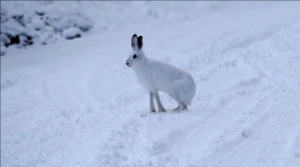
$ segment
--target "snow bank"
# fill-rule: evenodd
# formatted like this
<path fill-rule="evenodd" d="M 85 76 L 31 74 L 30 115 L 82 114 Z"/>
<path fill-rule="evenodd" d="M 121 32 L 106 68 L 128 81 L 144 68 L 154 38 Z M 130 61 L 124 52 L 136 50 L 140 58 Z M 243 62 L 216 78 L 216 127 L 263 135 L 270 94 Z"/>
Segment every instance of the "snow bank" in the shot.
<path fill-rule="evenodd" d="M 1 35 L 5 36 L 11 40 L 3 46 L 16 45 L 19 49 L 34 44 L 41 44 L 45 45 L 56 41 L 61 38 L 76 39 L 72 37 L 66 37 L 66 34 L 70 35 L 71 31 L 79 30 L 76 34 L 85 35 L 86 32 L 101 33 L 111 29 L 127 26 L 137 25 L 141 23 L 147 23 L 155 21 L 162 22 L 184 19 L 188 19 L 194 17 L 201 17 L 201 13 L 208 9 L 213 10 L 221 6 L 225 6 L 223 2 L 165 2 L 151 2 L 147 1 L 141 2 L 98 2 L 90 1 L 84 2 L 78 1 L 74 2 L 52 1 L 1 1 Z M 73 30 L 69 29 L 71 26 Z"/>
<path fill-rule="evenodd" d="M 72 26 L 74 34 L 74 29 L 77 29 L 83 32 L 87 32 L 93 27 L 93 23 L 89 17 L 85 15 L 80 8 L 80 3 L 74 2 L 43 2 L 37 1 L 29 2 L 7 1 L 1 2 L 1 37 L 10 39 L 9 41 L 3 42 L 5 47 L 9 47 L 11 45 L 16 45 L 19 49 L 35 43 L 46 44 L 54 42 L 58 39 L 66 36 L 64 31 L 68 32 L 67 35 L 67 39 L 71 39 L 70 34 L 72 30 L 69 30 Z M 80 35 L 80 32 L 75 33 Z"/>

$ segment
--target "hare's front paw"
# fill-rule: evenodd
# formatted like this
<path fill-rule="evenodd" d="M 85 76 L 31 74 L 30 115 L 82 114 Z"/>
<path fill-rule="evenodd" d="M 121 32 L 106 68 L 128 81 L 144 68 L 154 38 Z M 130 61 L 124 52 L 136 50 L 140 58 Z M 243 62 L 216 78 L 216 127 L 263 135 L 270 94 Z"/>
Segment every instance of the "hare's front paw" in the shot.
<path fill-rule="evenodd" d="M 151 113 L 155 113 L 157 111 L 155 109 L 151 109 L 150 111 Z"/>

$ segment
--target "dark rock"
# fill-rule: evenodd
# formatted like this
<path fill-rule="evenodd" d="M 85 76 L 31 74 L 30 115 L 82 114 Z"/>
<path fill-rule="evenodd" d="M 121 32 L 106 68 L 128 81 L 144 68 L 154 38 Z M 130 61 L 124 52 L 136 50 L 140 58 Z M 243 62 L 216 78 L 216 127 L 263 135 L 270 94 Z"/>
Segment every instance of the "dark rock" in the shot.
<path fill-rule="evenodd" d="M 19 35 L 18 35 L 14 37 L 11 37 L 10 40 L 10 44 L 8 45 L 19 44 L 20 42 Z"/>
<path fill-rule="evenodd" d="M 43 11 L 35 11 L 36 14 L 40 16 L 42 16 L 46 13 Z"/>
<path fill-rule="evenodd" d="M 74 36 L 70 36 L 66 37 L 66 39 L 71 40 L 76 38 L 80 38 L 81 36 L 81 34 L 77 34 Z"/>

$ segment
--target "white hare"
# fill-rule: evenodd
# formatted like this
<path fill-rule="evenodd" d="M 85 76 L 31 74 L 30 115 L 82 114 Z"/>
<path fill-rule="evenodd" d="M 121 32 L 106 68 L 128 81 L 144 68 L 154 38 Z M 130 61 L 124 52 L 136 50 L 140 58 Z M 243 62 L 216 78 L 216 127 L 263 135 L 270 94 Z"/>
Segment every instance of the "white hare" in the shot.
<path fill-rule="evenodd" d="M 150 112 L 155 112 L 154 101 L 154 97 L 158 107 L 158 111 L 166 111 L 162 105 L 159 96 L 158 92 L 161 91 L 166 93 L 172 97 L 178 104 L 178 106 L 172 110 L 177 111 L 188 110 L 187 105 L 191 105 L 191 101 L 195 95 L 196 89 L 196 85 L 192 76 L 186 72 L 182 70 L 160 61 L 150 59 L 146 57 L 142 50 L 143 46 L 143 37 L 141 36 L 137 37 L 135 33 L 131 40 L 131 44 L 133 49 L 132 53 L 126 61 L 126 65 L 133 68 L 139 82 L 145 89 L 149 91 L 150 97 Z"/>

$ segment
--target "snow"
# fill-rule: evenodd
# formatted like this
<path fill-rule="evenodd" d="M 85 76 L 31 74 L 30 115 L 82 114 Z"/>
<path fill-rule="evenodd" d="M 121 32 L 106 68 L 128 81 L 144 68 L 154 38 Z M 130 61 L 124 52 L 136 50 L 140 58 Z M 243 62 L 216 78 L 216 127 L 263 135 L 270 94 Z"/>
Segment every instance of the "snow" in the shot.
<path fill-rule="evenodd" d="M 32 21 L 32 26 L 33 26 L 35 30 L 40 30 L 44 27 L 44 23 L 41 19 L 37 18 L 33 18 Z"/>
<path fill-rule="evenodd" d="M 44 7 L 45 15 L 52 11 L 78 12 L 93 22 L 93 28 L 80 38 L 73 40 L 60 40 L 59 34 L 55 34 L 52 26 L 45 26 L 39 31 L 33 31 L 33 34 L 40 36 L 42 40 L 53 40 L 51 44 L 45 45 L 34 44 L 26 49 L 9 48 L 5 56 L 1 56 L 1 166 L 9 167 L 18 166 L 47 166 L 82 167 L 86 166 L 125 167 L 137 166 L 168 167 L 231 166 L 256 167 L 298 167 L 300 163 L 300 56 L 300 19 L 299 2 L 204 2 L 200 1 L 180 2 L 67 2 L 39 1 L 39 5 Z M 148 93 L 138 84 L 134 72 L 126 66 L 125 62 L 131 52 L 130 39 L 134 33 L 144 36 L 144 51 L 146 56 L 169 63 L 192 74 L 197 86 L 197 91 L 189 111 L 178 113 L 149 113 Z M 1 0 L 1 12 L 4 4 L 16 6 L 16 12 L 26 11 L 37 6 L 37 2 L 24 2 L 18 1 L 13 5 Z M 165 108 L 169 109 L 175 107 L 176 103 L 165 94 L 161 93 L 161 99 Z M 16 31 L 8 27 L 7 31 Z M 140 116 L 146 113 L 145 117 Z"/>
<path fill-rule="evenodd" d="M 1 52 L 0 55 L 2 56 L 3 54 L 4 56 L 7 50 L 4 46 L 4 45 L 1 41 L 1 46 L 0 44 L 1 48 Z"/>
<path fill-rule="evenodd" d="M 80 30 L 77 28 L 71 27 L 67 29 L 62 32 L 63 37 L 65 37 L 67 39 L 71 39 L 76 38 L 82 36 L 80 34 Z"/>

